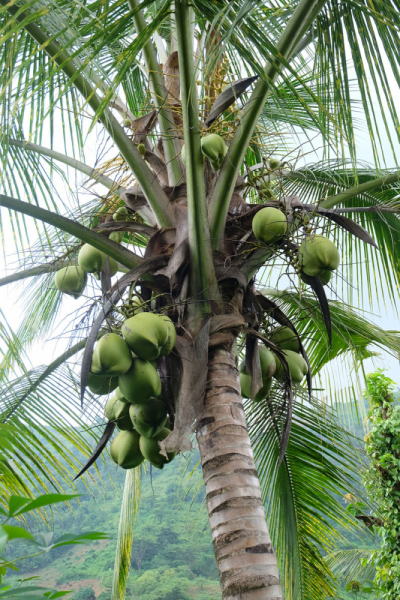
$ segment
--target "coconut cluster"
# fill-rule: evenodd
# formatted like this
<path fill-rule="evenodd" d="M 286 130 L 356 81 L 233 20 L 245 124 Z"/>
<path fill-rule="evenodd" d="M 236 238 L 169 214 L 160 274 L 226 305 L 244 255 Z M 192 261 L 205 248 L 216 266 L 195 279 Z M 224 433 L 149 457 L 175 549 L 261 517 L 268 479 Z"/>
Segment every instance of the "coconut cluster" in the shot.
<path fill-rule="evenodd" d="M 111 455 L 114 461 L 123 468 L 130 469 L 139 465 L 145 458 L 154 466 L 161 469 L 174 458 L 175 453 L 169 453 L 166 457 L 160 454 L 159 442 L 167 437 L 170 432 L 167 406 L 161 398 L 162 387 L 160 377 L 157 370 L 157 359 L 170 353 L 176 342 L 176 332 L 173 322 L 166 316 L 149 312 L 143 312 L 138 299 L 134 316 L 123 322 L 120 333 L 108 333 L 97 342 L 94 348 L 88 383 L 92 392 L 102 396 L 115 390 L 115 394 L 107 401 L 104 414 L 107 419 L 114 422 L 120 431 L 112 442 Z"/>
<path fill-rule="evenodd" d="M 307 235 L 302 242 L 298 251 L 298 261 L 300 269 L 300 274 L 303 281 L 308 284 L 308 277 L 319 277 L 324 285 L 328 284 L 331 278 L 333 273 L 338 267 L 340 263 L 340 254 L 335 244 L 326 237 L 319 235 Z M 266 207 L 257 212 L 252 221 L 252 228 L 255 238 L 268 245 L 273 245 L 281 241 L 287 232 L 288 226 L 286 215 L 282 210 L 272 207 Z"/>
<path fill-rule="evenodd" d="M 301 383 L 308 372 L 308 367 L 306 362 L 300 353 L 300 343 L 298 338 L 294 332 L 288 327 L 283 326 L 275 329 L 272 333 L 271 340 L 282 352 L 286 360 L 290 374 L 293 383 Z M 257 402 L 262 400 L 268 397 L 272 386 L 272 377 L 281 382 L 285 380 L 286 373 L 285 368 L 277 355 L 263 346 L 259 346 L 259 350 L 262 378 L 263 385 L 253 400 Z M 251 387 L 252 379 L 250 374 L 246 371 L 245 361 L 243 361 L 240 367 L 240 383 L 242 396 L 246 398 L 251 398 Z"/>
<path fill-rule="evenodd" d="M 117 261 L 107 255 L 89 244 L 84 244 L 81 248 L 78 255 L 78 264 L 60 269 L 55 276 L 55 287 L 62 292 L 75 298 L 79 298 L 84 291 L 87 283 L 87 274 L 91 273 L 99 280 L 100 274 L 106 267 L 107 257 L 109 260 L 111 277 L 115 275 L 118 269 L 118 265 Z"/>
<path fill-rule="evenodd" d="M 113 277 L 118 271 L 118 262 L 90 244 L 84 244 L 81 248 L 78 255 L 78 265 L 74 265 L 60 269 L 55 275 L 54 281 L 56 288 L 62 292 L 75 298 L 79 298 L 84 291 L 87 283 L 87 274 L 90 273 L 94 275 L 96 279 L 100 279 L 101 272 L 105 269 L 108 257 L 110 266 L 110 273 Z M 126 206 L 121 206 L 114 213 L 112 218 L 116 221 L 127 221 L 131 218 Z M 117 243 L 121 243 L 123 239 L 123 232 L 116 231 L 110 234 L 109 239 Z"/>

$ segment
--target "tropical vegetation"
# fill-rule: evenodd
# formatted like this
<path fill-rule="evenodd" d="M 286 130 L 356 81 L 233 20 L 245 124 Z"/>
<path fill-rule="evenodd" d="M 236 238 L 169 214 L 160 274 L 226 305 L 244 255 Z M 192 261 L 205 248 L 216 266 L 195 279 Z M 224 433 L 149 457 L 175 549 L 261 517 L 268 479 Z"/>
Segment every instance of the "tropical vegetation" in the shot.
<path fill-rule="evenodd" d="M 256 2 L 249 0 L 97 0 L 80 2 L 0 0 L 1 106 L 1 196 L 4 254 L 17 253 L 11 274 L 0 280 L 1 286 L 26 281 L 20 297 L 26 312 L 16 332 L 2 321 L 1 421 L 14 427 L 12 447 L 0 466 L 3 503 L 13 494 L 25 497 L 76 486 L 75 479 L 96 477 L 96 463 L 111 438 L 111 459 L 126 470 L 111 597 L 124 597 L 142 478 L 152 466 L 168 470 L 176 454 L 190 451 L 195 434 L 201 457 L 207 507 L 223 598 L 317 599 L 335 596 L 336 581 L 324 557 L 338 541 L 332 522 L 351 529 L 358 525 L 338 500 L 357 487 L 360 449 L 335 418 L 336 389 L 326 376 L 345 366 L 359 379 L 364 360 L 380 351 L 399 356 L 400 334 L 380 328 L 361 309 L 375 302 L 396 303 L 399 283 L 398 170 L 386 168 L 384 148 L 390 146 L 395 163 L 400 127 L 394 98 L 399 79 L 398 39 L 400 7 L 397 1 L 315 0 Z M 34 341 L 55 335 L 66 347 L 50 365 L 31 369 L 27 354 Z M 375 165 L 362 165 L 357 155 L 357 118 L 360 113 L 367 125 Z M 324 148 L 317 161 L 311 159 L 318 145 Z M 81 187 L 74 184 L 77 174 L 86 177 Z M 67 301 L 70 315 L 60 318 Z"/>

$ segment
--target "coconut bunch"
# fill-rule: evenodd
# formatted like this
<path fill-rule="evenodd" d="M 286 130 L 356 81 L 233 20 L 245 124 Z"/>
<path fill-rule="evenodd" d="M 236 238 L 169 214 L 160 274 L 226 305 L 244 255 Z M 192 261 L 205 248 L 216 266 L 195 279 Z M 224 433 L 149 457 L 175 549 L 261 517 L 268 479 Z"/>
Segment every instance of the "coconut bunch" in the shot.
<path fill-rule="evenodd" d="M 175 346 L 176 334 L 174 325 L 168 317 L 157 313 L 143 312 L 140 301 L 134 298 L 133 303 L 136 307 L 133 316 L 125 320 L 117 333 L 107 333 L 95 344 L 87 386 L 97 395 L 104 395 L 115 392 L 105 405 L 105 417 L 116 425 L 120 431 L 111 444 L 111 456 L 118 465 L 125 469 L 130 469 L 139 465 L 145 458 L 154 466 L 161 469 L 174 458 L 175 453 L 168 453 L 166 457 L 160 453 L 159 442 L 170 434 L 167 404 L 161 398 L 162 389 L 161 380 L 157 370 L 157 359 L 168 355 Z"/>
<path fill-rule="evenodd" d="M 316 235 L 308 234 L 302 241 L 297 251 L 297 260 L 302 280 L 308 284 L 310 277 L 319 277 L 323 285 L 328 284 L 331 278 L 333 273 L 338 267 L 340 263 L 340 254 L 335 244 L 328 238 L 321 235 Z M 254 217 L 252 223 L 252 229 L 256 239 L 272 247 L 283 239 L 288 230 L 288 224 L 286 215 L 284 211 L 278 208 L 272 207 L 265 207 L 258 211 Z"/>
<path fill-rule="evenodd" d="M 62 268 L 56 272 L 54 281 L 57 289 L 64 293 L 78 299 L 83 293 L 87 284 L 87 275 L 92 274 L 95 278 L 99 280 L 102 272 L 106 269 L 107 261 L 109 261 L 110 276 L 113 277 L 118 271 L 118 262 L 90 244 L 84 244 L 81 248 L 78 255 L 77 264 Z M 125 221 L 129 220 L 130 216 L 126 206 L 121 206 L 114 213 L 112 218 L 116 221 Z M 117 243 L 121 243 L 123 238 L 123 232 L 117 231 L 110 233 L 109 238 Z"/>
<path fill-rule="evenodd" d="M 283 364 L 278 354 L 270 350 L 263 345 L 258 348 L 259 353 L 263 385 L 252 400 L 259 402 L 269 397 L 272 385 L 272 378 L 274 378 L 279 382 L 284 382 L 287 375 L 288 370 L 293 384 L 300 384 L 304 379 L 308 371 L 308 367 L 307 363 L 301 354 L 301 346 L 299 338 L 293 330 L 286 326 L 282 326 L 275 329 L 272 333 L 270 340 L 271 344 L 280 350 L 286 364 Z M 240 369 L 240 383 L 242 396 L 246 398 L 251 398 L 252 376 L 247 372 L 245 360 L 241 362 Z"/>

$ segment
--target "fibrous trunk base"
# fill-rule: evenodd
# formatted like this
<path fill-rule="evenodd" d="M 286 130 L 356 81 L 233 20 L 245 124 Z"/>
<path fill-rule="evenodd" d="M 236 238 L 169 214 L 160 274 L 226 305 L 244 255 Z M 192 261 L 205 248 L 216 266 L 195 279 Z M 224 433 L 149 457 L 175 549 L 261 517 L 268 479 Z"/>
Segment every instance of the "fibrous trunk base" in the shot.
<path fill-rule="evenodd" d="M 283 596 L 279 580 L 277 562 L 267 527 L 258 476 L 255 465 L 240 392 L 239 378 L 233 353 L 219 350 L 210 353 L 204 414 L 197 428 L 197 437 L 201 456 L 208 511 L 215 554 L 220 575 L 223 600 L 282 600 Z"/>

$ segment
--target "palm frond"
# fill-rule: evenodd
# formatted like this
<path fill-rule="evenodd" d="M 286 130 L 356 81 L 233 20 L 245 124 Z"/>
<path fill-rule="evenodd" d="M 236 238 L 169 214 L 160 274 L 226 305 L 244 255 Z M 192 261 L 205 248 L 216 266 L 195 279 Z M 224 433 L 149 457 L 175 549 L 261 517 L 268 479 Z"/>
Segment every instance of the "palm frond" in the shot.
<path fill-rule="evenodd" d="M 267 401 L 246 405 L 249 428 L 261 483 L 263 499 L 267 504 L 267 517 L 274 546 L 277 548 L 281 577 L 287 600 L 315 600 L 334 595 L 335 586 L 333 574 L 323 558 L 323 552 L 333 552 L 340 537 L 335 528 L 339 526 L 354 532 L 357 526 L 338 500 L 357 486 L 357 454 L 354 449 L 354 462 L 349 466 L 348 457 L 351 440 L 337 423 L 333 412 L 313 399 L 310 406 L 299 399 L 294 405 L 291 433 L 284 461 L 276 472 L 276 465 L 280 450 L 280 432 L 271 416 L 275 405 Z"/>
<path fill-rule="evenodd" d="M 329 567 L 341 581 L 343 581 L 345 584 L 352 580 L 365 581 L 370 581 L 374 579 L 376 570 L 374 563 L 370 560 L 374 546 L 369 549 L 353 548 L 334 552 L 325 557 L 325 561 Z"/>
<path fill-rule="evenodd" d="M 399 183 L 395 182 L 386 187 L 348 197 L 342 201 L 340 207 L 333 207 L 337 210 L 346 210 L 345 214 L 366 229 L 378 244 L 378 250 L 368 246 L 356 238 L 322 218 L 314 219 L 310 225 L 314 228 L 322 227 L 325 232 L 332 232 L 340 246 L 342 255 L 346 257 L 346 261 L 341 268 L 341 294 L 348 298 L 356 294 L 358 303 L 362 304 L 367 296 L 371 306 L 374 300 L 381 302 L 389 299 L 393 306 L 397 305 L 398 290 L 400 286 L 400 273 L 398 269 L 400 254 L 400 223 L 399 216 L 395 211 L 398 205 Z M 335 160 L 315 164 L 286 175 L 282 183 L 282 192 L 289 194 L 297 194 L 303 203 L 315 204 L 325 200 L 357 184 L 365 183 L 386 175 L 390 175 L 393 171 L 378 172 L 374 169 L 361 166 L 356 170 L 356 175 L 348 169 L 342 167 Z M 373 208 L 374 212 L 351 212 L 357 208 Z M 361 294 L 361 288 L 367 282 L 368 294 Z M 385 208 L 394 209 L 393 212 L 386 212 Z"/>
<path fill-rule="evenodd" d="M 134 535 L 134 525 L 140 505 L 141 479 L 142 475 L 142 467 L 127 470 L 125 478 L 124 490 L 122 499 L 115 560 L 113 582 L 111 596 L 111 600 L 124 600 L 126 585 L 128 579 L 131 559 L 131 552 Z"/>
<path fill-rule="evenodd" d="M 90 395 L 90 402 L 83 415 L 80 406 L 77 375 L 72 367 L 67 361 L 83 348 L 84 340 L 65 352 L 47 367 L 29 369 L 23 368 L 23 374 L 13 378 L 9 377 L 7 367 L 1 370 L 1 382 L 2 396 L 0 406 L 0 422 L 7 423 L 13 426 L 13 451 L 6 453 L 10 460 L 1 464 L 2 475 L 1 480 L 2 496 L 6 497 L 10 494 L 25 495 L 33 490 L 40 493 L 56 490 L 61 491 L 63 483 L 75 489 L 73 478 L 82 466 L 84 457 L 90 456 L 92 443 L 99 437 L 101 424 L 99 417 L 100 405 L 96 398 Z M 95 429 L 83 425 L 97 423 Z M 21 354 L 17 353 L 16 360 L 21 360 Z"/>

